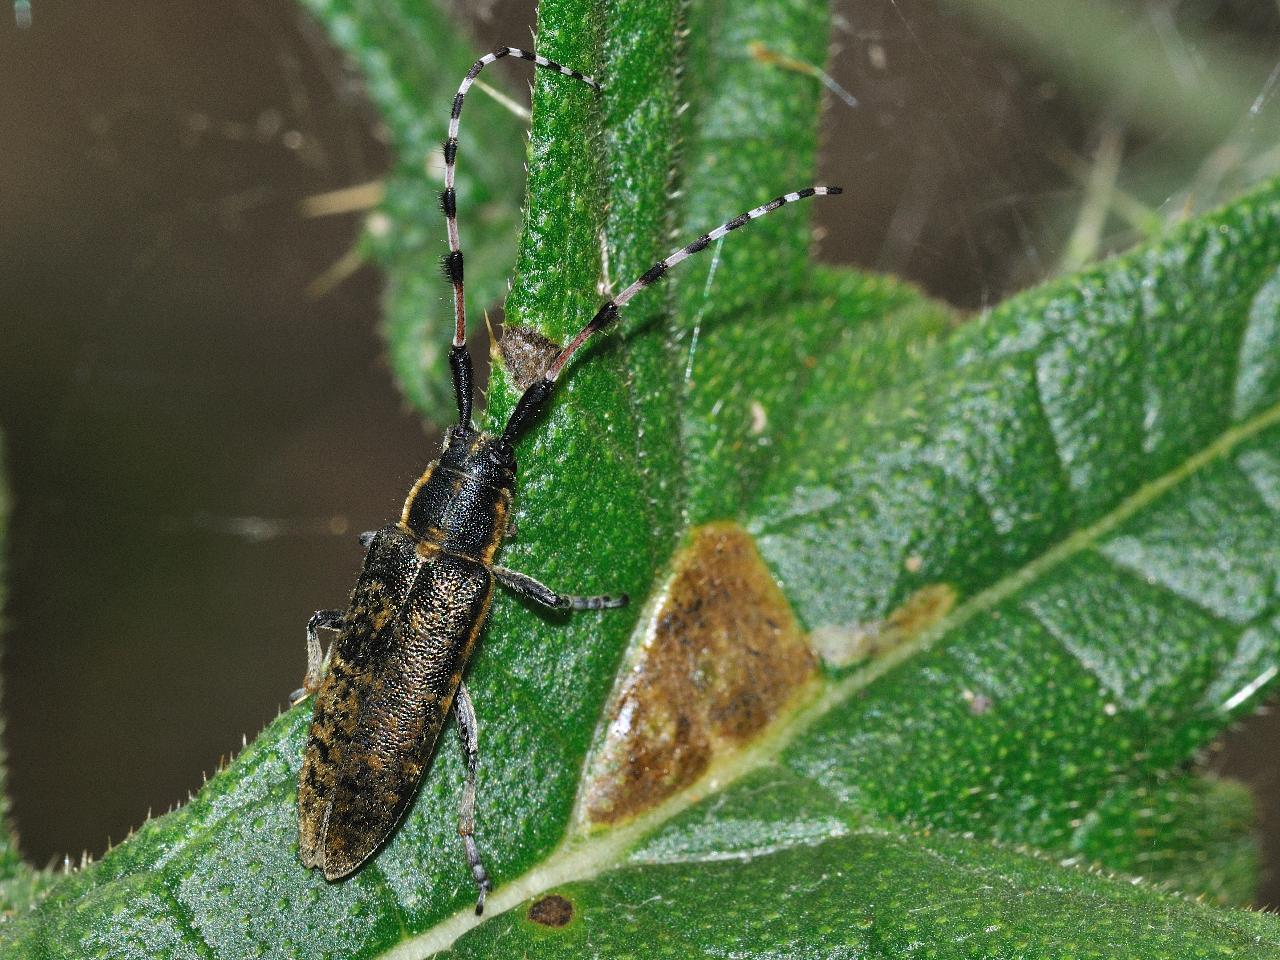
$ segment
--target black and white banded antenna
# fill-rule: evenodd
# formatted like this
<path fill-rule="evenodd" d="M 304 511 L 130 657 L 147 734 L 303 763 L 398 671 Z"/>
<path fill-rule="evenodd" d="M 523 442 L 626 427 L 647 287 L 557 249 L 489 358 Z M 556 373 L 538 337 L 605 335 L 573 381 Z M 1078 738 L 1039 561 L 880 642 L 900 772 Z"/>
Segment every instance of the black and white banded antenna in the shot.
<path fill-rule="evenodd" d="M 510 447 L 536 415 L 551 392 L 555 382 L 570 359 L 592 335 L 612 325 L 618 318 L 620 310 L 641 291 L 661 279 L 669 269 L 724 237 L 729 233 L 787 204 L 810 197 L 839 195 L 843 188 L 836 186 L 814 186 L 780 196 L 748 211 L 704 234 L 656 263 L 620 293 L 603 304 L 594 316 L 559 353 L 542 376 L 524 391 L 503 431 L 502 441 Z"/>
<path fill-rule="evenodd" d="M 466 320 L 464 296 L 464 268 L 457 221 L 455 179 L 455 170 L 461 113 L 465 96 L 484 67 L 505 57 L 516 57 L 586 84 L 598 92 L 602 86 L 592 78 L 534 53 L 516 48 L 500 46 L 475 62 L 462 81 L 453 101 L 447 135 L 443 148 L 445 164 L 445 186 L 440 199 L 446 222 L 449 250 L 442 263 L 445 274 L 454 289 L 455 330 L 449 360 L 459 412 L 459 423 L 464 428 L 471 428 L 472 366 L 466 347 Z"/>

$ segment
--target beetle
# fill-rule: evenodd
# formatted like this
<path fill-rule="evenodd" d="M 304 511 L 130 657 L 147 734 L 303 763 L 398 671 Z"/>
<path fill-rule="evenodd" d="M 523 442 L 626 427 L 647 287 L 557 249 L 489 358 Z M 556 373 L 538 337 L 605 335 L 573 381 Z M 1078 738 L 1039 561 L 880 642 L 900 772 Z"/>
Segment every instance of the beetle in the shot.
<path fill-rule="evenodd" d="M 460 117 L 465 95 L 484 66 L 510 55 L 602 90 L 596 80 L 541 56 L 514 48 L 500 46 L 474 63 L 455 94 L 445 146 L 445 188 L 441 196 L 449 247 L 442 266 L 453 289 L 455 328 L 449 360 L 459 422 L 445 433 L 443 449 L 409 491 L 398 521 L 360 537 L 367 554 L 346 610 L 318 610 L 307 624 L 308 667 L 298 699 L 315 694 L 298 793 L 300 859 L 332 882 L 352 874 L 391 836 L 416 792 L 452 708 L 467 766 L 458 823 L 467 861 L 478 891 L 476 914 L 481 914 L 491 883 L 475 841 L 474 804 L 479 751 L 476 713 L 463 676 L 489 612 L 495 581 L 524 597 L 554 610 L 596 610 L 625 606 L 627 596 L 569 596 L 495 562 L 510 525 L 516 476 L 515 444 L 543 410 L 565 365 L 589 337 L 615 323 L 623 306 L 671 267 L 756 218 L 804 197 L 840 194 L 839 187 L 812 187 L 776 198 L 717 227 L 657 263 L 616 296 L 608 300 L 523 393 L 500 435 L 477 431 L 472 422 L 472 366 L 466 347 L 463 263 L 457 224 L 454 179 Z M 318 630 L 338 631 L 337 639 L 322 653 Z"/>

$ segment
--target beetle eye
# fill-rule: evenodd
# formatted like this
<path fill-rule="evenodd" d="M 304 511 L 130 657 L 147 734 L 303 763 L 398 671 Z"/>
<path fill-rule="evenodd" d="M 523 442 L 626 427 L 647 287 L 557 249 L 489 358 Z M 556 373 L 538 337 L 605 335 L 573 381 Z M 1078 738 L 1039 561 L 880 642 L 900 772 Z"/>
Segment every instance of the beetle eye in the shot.
<path fill-rule="evenodd" d="M 489 449 L 489 455 L 490 461 L 497 466 L 502 466 L 508 469 L 514 469 L 514 450 L 510 445 L 500 442 Z"/>

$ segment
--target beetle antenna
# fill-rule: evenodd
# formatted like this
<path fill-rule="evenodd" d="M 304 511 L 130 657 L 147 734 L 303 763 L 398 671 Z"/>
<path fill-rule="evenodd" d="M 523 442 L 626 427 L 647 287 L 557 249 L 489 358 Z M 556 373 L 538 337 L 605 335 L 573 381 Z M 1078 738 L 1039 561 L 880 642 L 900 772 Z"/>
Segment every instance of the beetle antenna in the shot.
<path fill-rule="evenodd" d="M 590 77 L 534 53 L 511 47 L 499 46 L 475 62 L 462 81 L 453 101 L 447 137 L 443 146 L 445 165 L 445 187 L 439 198 L 446 219 L 449 253 L 443 258 L 442 266 L 454 292 L 455 332 L 449 356 L 449 361 L 461 426 L 471 427 L 472 391 L 473 375 L 471 361 L 466 349 L 466 322 L 463 289 L 463 255 L 461 251 L 456 213 L 455 168 L 460 120 L 465 95 L 485 66 L 505 57 L 517 57 L 587 84 L 597 91 L 602 89 L 600 84 Z"/>
<path fill-rule="evenodd" d="M 619 294 L 606 302 L 551 363 L 542 377 L 527 388 L 517 404 L 502 434 L 502 443 L 511 445 L 534 418 L 549 395 L 561 371 L 577 350 L 594 334 L 612 325 L 618 318 L 620 310 L 640 291 L 661 279 L 670 268 L 742 226 L 787 204 L 813 196 L 839 195 L 843 189 L 837 186 L 816 186 L 783 195 L 750 210 L 704 234 L 694 241 L 660 260 Z"/>

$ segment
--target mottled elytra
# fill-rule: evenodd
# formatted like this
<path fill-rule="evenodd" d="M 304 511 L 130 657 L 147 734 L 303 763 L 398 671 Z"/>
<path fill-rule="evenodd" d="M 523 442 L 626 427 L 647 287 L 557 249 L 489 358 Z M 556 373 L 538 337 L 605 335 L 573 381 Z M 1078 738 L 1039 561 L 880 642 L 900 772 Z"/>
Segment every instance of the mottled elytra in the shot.
<path fill-rule="evenodd" d="M 791 202 L 811 196 L 838 194 L 838 187 L 813 187 L 781 196 L 715 228 L 657 263 L 603 306 L 524 391 L 500 435 L 479 432 L 472 424 L 472 366 L 466 347 L 463 266 L 456 215 L 455 172 L 460 118 L 465 94 L 485 65 L 512 55 L 601 90 L 596 81 L 544 57 L 502 46 L 473 64 L 454 99 L 444 152 L 446 185 L 441 197 L 450 249 L 442 264 L 454 293 L 455 331 L 449 359 L 460 422 L 447 431 L 441 457 L 429 465 L 409 493 L 398 521 L 360 538 L 368 552 L 347 609 L 317 611 L 307 625 L 308 666 L 301 695 L 316 694 L 299 787 L 300 860 L 332 881 L 346 877 L 366 862 L 391 835 L 415 794 L 451 708 L 454 712 L 467 766 L 458 826 L 478 894 L 476 913 L 481 913 L 490 883 L 474 837 L 475 782 L 479 755 L 476 714 L 462 678 L 488 614 L 495 581 L 528 599 L 556 610 L 593 610 L 624 606 L 627 596 L 564 596 L 530 577 L 494 563 L 509 527 L 516 473 L 514 445 L 544 407 L 564 366 L 589 337 L 616 322 L 621 308 L 673 266 L 748 222 Z M 318 629 L 338 630 L 337 640 L 322 654 Z"/>

